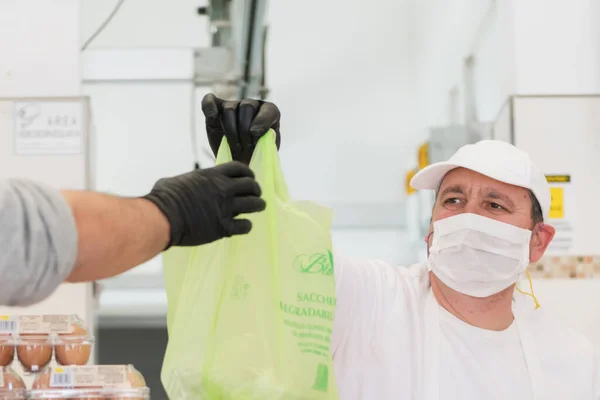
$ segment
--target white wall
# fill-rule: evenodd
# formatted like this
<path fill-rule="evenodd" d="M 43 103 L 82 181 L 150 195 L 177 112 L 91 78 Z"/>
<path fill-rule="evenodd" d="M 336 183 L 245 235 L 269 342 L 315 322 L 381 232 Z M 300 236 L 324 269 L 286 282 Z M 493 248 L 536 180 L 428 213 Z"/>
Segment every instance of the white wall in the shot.
<path fill-rule="evenodd" d="M 514 5 L 516 48 L 516 57 L 518 64 L 518 94 L 596 94 L 600 92 L 600 3 L 596 0 L 531 0 L 529 1 L 513 1 Z"/>
<path fill-rule="evenodd" d="M 79 19 L 80 7 L 78 1 L 51 1 L 41 2 L 37 0 L 20 0 L 18 1 L 2 1 L 0 5 L 0 48 L 2 52 L 2 58 L 0 62 L 0 97 L 23 96 L 80 96 L 79 33 Z"/>
<path fill-rule="evenodd" d="M 475 56 L 475 96 L 478 117 L 482 121 L 494 120 L 503 103 L 510 94 L 585 94 L 600 93 L 600 2 L 593 0 L 534 0 L 530 1 L 460 0 L 449 2 L 441 0 L 422 0 L 417 3 L 416 18 L 418 46 L 417 62 L 417 110 L 420 132 L 424 133 L 424 127 L 449 124 L 448 108 L 449 91 L 457 86 L 462 105 L 464 80 L 463 71 L 464 59 L 470 55 Z M 464 109 L 460 109 L 460 118 L 464 117 Z"/>
<path fill-rule="evenodd" d="M 157 0 L 125 0 L 124 4 L 111 22 L 102 33 L 96 39 L 90 47 L 203 47 L 209 44 L 207 21 L 206 17 L 197 15 L 196 8 L 207 5 L 207 0 L 179 0 L 175 1 Z M 92 35 L 114 8 L 119 0 L 82 0 L 82 29 L 84 41 Z"/>
<path fill-rule="evenodd" d="M 490 121 L 494 119 L 506 97 L 516 90 L 516 68 L 513 45 L 512 12 L 512 1 L 476 0 L 459 0 L 450 2 L 442 0 L 421 0 L 417 2 L 416 17 L 416 35 L 418 50 L 416 58 L 416 113 L 418 120 L 419 132 L 424 141 L 427 127 L 447 125 L 451 122 L 448 109 L 450 92 L 453 88 L 457 88 L 460 105 L 458 123 L 464 122 L 464 60 L 470 55 L 474 56 L 474 84 L 477 115 L 480 121 Z"/>
<path fill-rule="evenodd" d="M 412 31 L 413 1 L 386 0 L 378 2 L 377 7 L 367 7 L 364 2 L 338 0 L 326 2 L 311 0 L 302 2 L 287 2 L 271 1 L 269 16 L 270 27 L 267 60 L 268 84 L 272 91 L 269 100 L 275 102 L 282 111 L 282 165 L 293 197 L 320 201 L 329 204 L 368 204 L 377 209 L 377 203 L 396 204 L 400 213 L 404 196 L 404 169 L 407 159 L 416 159 L 412 147 L 416 121 L 412 112 L 415 92 Z M 380 258 L 402 264 L 411 260 L 405 232 L 396 230 L 371 229 L 367 230 L 333 230 L 334 246 L 345 254 Z"/>
<path fill-rule="evenodd" d="M 414 134 L 413 98 L 415 90 L 413 74 L 411 27 L 413 12 L 409 1 L 380 0 L 375 8 L 361 1 L 332 0 L 328 1 L 309 0 L 300 2 L 271 1 L 268 61 L 268 84 L 272 89 L 271 100 L 279 104 L 283 114 L 282 162 L 293 196 L 316 199 L 327 202 L 401 202 L 404 189 L 404 159 L 416 157 L 408 144 Z"/>

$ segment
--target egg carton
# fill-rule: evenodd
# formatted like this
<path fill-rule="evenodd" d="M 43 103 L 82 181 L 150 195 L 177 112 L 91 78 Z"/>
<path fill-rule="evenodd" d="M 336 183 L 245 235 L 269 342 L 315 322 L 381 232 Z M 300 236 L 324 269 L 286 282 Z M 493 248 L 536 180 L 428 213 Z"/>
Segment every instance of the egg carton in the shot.
<path fill-rule="evenodd" d="M 42 370 L 54 360 L 61 365 L 86 365 L 91 355 L 94 339 L 88 332 L 82 320 L 73 315 L 5 315 L 0 317 L 0 366 L 9 366 L 17 359 L 26 373 L 36 373 Z"/>
<path fill-rule="evenodd" d="M 31 390 L 27 390 L 22 378 L 10 367 L 0 367 L 0 400 L 40 400 L 44 399 L 67 400 L 101 399 L 106 400 L 150 400 L 150 391 L 146 384 L 144 377 L 131 365 L 95 366 L 74 366 L 45 368 L 41 373 L 37 375 Z"/>
<path fill-rule="evenodd" d="M 149 388 L 121 389 L 106 389 L 68 389 L 46 390 L 33 390 L 25 392 L 25 397 L 16 397 L 7 398 L 6 400 L 12 399 L 43 400 L 85 400 L 89 399 L 104 400 L 149 400 Z M 0 394 L 0 399 L 5 400 L 3 399 Z"/>
<path fill-rule="evenodd" d="M 78 399 L 145 400 L 150 400 L 150 391 L 142 374 L 132 365 L 88 365 L 84 366 L 61 366 L 44 369 L 35 379 L 32 389 L 26 392 L 27 399 Z"/>
<path fill-rule="evenodd" d="M 26 386 L 22 378 L 9 366 L 0 367 L 0 400 L 23 400 L 27 398 L 27 393 Z"/>

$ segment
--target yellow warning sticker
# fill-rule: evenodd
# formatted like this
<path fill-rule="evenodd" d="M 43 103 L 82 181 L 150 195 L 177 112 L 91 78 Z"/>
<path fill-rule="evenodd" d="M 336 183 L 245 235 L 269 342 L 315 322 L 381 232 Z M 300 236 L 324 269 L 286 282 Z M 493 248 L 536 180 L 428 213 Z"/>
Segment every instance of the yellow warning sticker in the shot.
<path fill-rule="evenodd" d="M 417 172 L 417 170 L 415 169 L 411 169 L 413 170 L 408 171 L 406 175 L 405 181 L 406 193 L 408 195 L 410 195 L 416 192 L 416 191 L 410 184 L 411 179 L 414 177 Z"/>
<path fill-rule="evenodd" d="M 568 183 L 572 180 L 571 179 L 570 175 L 546 175 L 546 179 L 548 183 Z"/>
<path fill-rule="evenodd" d="M 418 169 L 422 169 L 429 165 L 429 144 L 430 143 L 426 142 L 419 147 L 418 152 Z"/>
<path fill-rule="evenodd" d="M 549 218 L 554 219 L 560 219 L 564 218 L 564 188 L 560 187 L 550 187 L 551 200 Z"/>

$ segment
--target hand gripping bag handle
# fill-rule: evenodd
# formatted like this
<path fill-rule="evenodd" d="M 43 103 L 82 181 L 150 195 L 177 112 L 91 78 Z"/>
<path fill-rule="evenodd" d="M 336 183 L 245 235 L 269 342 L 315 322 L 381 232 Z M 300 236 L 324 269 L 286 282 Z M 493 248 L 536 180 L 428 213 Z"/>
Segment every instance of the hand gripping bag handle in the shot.
<path fill-rule="evenodd" d="M 275 193 L 281 201 L 286 202 L 290 200 L 289 194 L 280 166 L 278 151 L 276 144 L 276 134 L 271 128 L 267 133 L 260 138 L 255 148 L 250 164 L 250 168 L 255 172 L 256 178 L 259 182 L 264 193 Z M 216 163 L 217 165 L 233 161 L 229 145 L 225 137 L 222 141 L 217 156 Z"/>

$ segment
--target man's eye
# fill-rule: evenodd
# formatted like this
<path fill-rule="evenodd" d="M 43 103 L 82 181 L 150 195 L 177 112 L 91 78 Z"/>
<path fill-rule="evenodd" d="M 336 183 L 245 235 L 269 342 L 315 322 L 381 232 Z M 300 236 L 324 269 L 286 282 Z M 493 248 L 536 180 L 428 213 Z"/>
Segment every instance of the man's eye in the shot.
<path fill-rule="evenodd" d="M 491 208 L 499 210 L 505 210 L 506 212 L 506 208 L 496 203 L 492 202 L 493 203 L 490 203 Z"/>
<path fill-rule="evenodd" d="M 458 204 L 462 201 L 458 198 L 449 198 L 444 201 L 444 204 Z"/>

